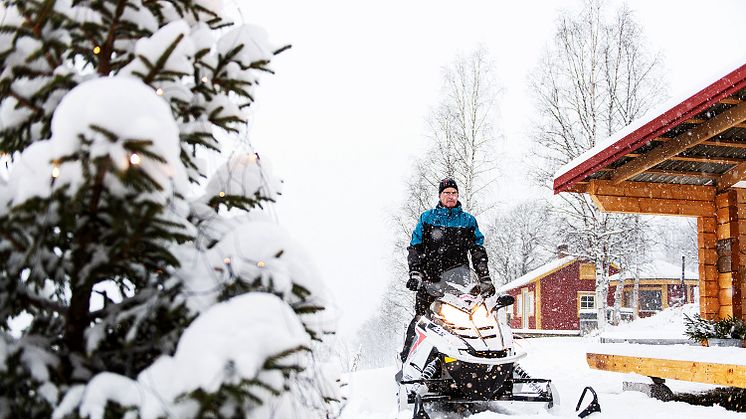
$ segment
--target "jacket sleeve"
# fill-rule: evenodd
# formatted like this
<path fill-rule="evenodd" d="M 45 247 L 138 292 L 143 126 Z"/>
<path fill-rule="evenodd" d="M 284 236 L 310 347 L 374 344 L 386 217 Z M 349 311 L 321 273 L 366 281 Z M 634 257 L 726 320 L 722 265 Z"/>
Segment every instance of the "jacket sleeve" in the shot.
<path fill-rule="evenodd" d="M 420 217 L 416 226 L 412 234 L 412 238 L 410 244 L 407 249 L 408 251 L 408 263 L 410 272 L 413 271 L 423 272 L 423 261 L 424 257 L 423 240 L 423 226 L 424 212 Z"/>
<path fill-rule="evenodd" d="M 488 259 L 487 252 L 483 245 L 484 243 L 484 237 L 477 225 L 476 219 L 474 219 L 474 241 L 470 251 L 471 258 L 474 269 L 480 278 L 487 276 L 489 276 Z"/>

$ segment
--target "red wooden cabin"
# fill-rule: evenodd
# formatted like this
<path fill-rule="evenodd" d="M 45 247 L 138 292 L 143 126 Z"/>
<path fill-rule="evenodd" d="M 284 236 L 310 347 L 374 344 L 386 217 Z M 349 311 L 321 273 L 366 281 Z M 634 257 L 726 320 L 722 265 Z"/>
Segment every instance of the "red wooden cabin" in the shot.
<path fill-rule="evenodd" d="M 562 256 L 498 288 L 500 293 L 513 295 L 517 300 L 508 312 L 509 321 L 512 328 L 522 330 L 541 330 L 549 333 L 559 331 L 579 331 L 595 328 L 595 268 L 593 264 L 585 262 L 577 257 L 559 255 Z"/>

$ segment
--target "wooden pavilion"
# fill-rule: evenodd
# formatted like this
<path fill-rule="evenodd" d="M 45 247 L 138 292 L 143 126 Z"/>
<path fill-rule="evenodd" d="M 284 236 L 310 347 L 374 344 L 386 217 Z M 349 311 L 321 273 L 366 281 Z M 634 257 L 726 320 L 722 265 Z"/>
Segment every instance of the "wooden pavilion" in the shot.
<path fill-rule="evenodd" d="M 661 113 L 655 113 L 634 123 L 569 164 L 554 179 L 554 193 L 566 192 L 587 193 L 602 211 L 612 212 L 698 217 L 700 309 L 702 318 L 715 319 L 731 316 L 746 319 L 746 189 L 740 188 L 739 182 L 746 179 L 746 63 Z"/>
<path fill-rule="evenodd" d="M 637 121 L 566 166 L 555 177 L 554 192 L 588 193 L 601 211 L 697 217 L 698 225 L 700 313 L 703 318 L 719 319 L 731 316 L 746 320 L 746 192 L 741 183 L 746 177 L 746 63 L 685 99 Z M 637 356 L 625 356 L 608 349 L 603 353 L 586 353 L 590 368 L 626 373 L 630 372 L 653 377 L 653 386 L 662 387 L 664 379 L 678 379 L 746 388 L 746 363 L 726 364 L 703 360 L 695 356 L 687 360 L 650 357 L 643 354 L 654 349 L 637 345 Z"/>

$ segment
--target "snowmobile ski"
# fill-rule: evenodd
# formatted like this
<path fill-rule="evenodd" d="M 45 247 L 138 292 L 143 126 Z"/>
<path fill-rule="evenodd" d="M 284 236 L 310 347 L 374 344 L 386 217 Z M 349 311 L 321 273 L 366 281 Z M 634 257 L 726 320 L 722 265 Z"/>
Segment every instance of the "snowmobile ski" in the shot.
<path fill-rule="evenodd" d="M 421 397 L 418 393 L 415 398 L 414 411 L 413 419 L 430 419 L 430 417 L 426 412 L 424 408 L 424 405 Z"/>
<path fill-rule="evenodd" d="M 593 388 L 589 386 L 584 388 L 576 407 L 576 412 L 579 418 L 584 418 L 592 414 L 597 412 L 601 412 L 601 408 L 599 403 L 597 394 Z M 586 395 L 590 391 L 592 394 L 592 399 L 588 405 L 581 411 L 580 410 L 582 404 Z"/>

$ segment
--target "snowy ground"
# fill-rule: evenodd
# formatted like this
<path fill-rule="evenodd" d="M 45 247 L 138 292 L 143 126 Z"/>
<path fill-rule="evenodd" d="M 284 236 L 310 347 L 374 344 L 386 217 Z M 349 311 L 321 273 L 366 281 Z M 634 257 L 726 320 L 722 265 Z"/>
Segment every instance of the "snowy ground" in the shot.
<path fill-rule="evenodd" d="M 685 314 L 691 317 L 699 313 L 699 306 L 696 304 L 687 304 L 680 307 L 675 307 L 669 308 L 651 317 L 641 318 L 636 321 L 609 327 L 601 336 L 606 338 L 615 339 L 631 338 L 638 339 L 686 339 L 685 331 L 684 318 Z"/>
<path fill-rule="evenodd" d="M 586 351 L 598 348 L 598 338 L 565 337 L 522 339 L 518 343 L 530 354 L 520 364 L 533 377 L 552 379 L 560 394 L 561 405 L 548 412 L 525 404 L 501 405 L 498 412 L 485 412 L 469 416 L 474 419 L 483 419 L 509 417 L 514 418 L 534 418 L 575 417 L 574 409 L 581 392 L 586 385 L 592 385 L 598 393 L 603 413 L 593 415 L 592 418 L 744 418 L 743 413 L 732 412 L 718 406 L 709 407 L 695 406 L 680 402 L 661 402 L 638 392 L 622 391 L 622 381 L 650 382 L 648 378 L 630 374 L 624 374 L 593 370 L 588 367 L 585 358 Z M 348 403 L 342 415 L 342 419 L 398 418 L 394 377 L 396 366 L 386 368 L 358 371 L 349 376 Z M 702 391 L 715 388 L 709 385 L 669 380 L 667 384 L 675 392 L 687 392 Z M 660 321 L 665 323 L 671 320 L 665 312 Z M 640 326 L 650 327 L 653 322 L 646 319 Z M 434 419 L 438 415 L 430 415 Z"/>

